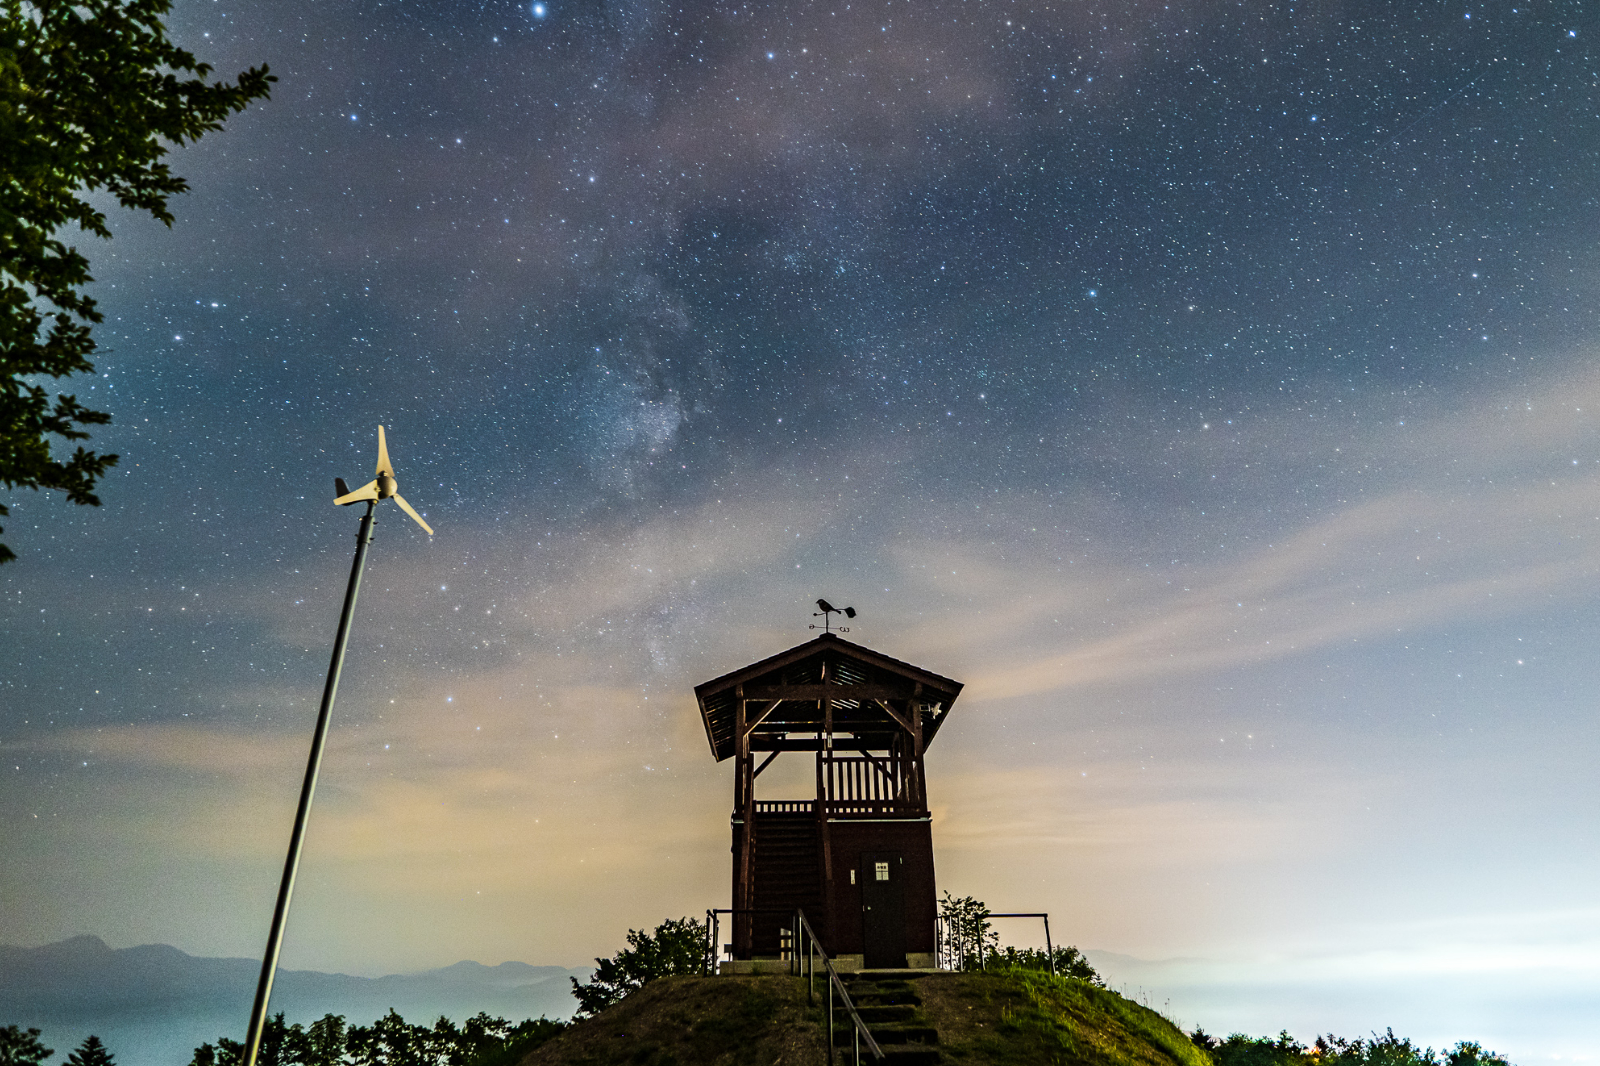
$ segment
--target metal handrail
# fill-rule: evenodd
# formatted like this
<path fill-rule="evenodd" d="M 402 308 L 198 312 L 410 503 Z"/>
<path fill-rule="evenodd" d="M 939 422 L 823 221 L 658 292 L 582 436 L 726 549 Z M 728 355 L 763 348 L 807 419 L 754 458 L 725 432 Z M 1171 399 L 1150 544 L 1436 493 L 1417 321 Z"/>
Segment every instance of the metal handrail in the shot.
<path fill-rule="evenodd" d="M 703 972 L 715 976 L 721 956 L 721 948 L 717 946 L 720 939 L 720 915 L 725 914 L 735 917 L 739 915 L 786 914 L 792 913 L 786 908 L 713 908 L 707 910 L 707 941 Z"/>
<path fill-rule="evenodd" d="M 987 913 L 984 918 L 1042 918 L 1046 942 L 1046 954 L 1052 976 L 1057 975 L 1056 967 L 1048 920 L 1048 912 L 1015 912 L 1013 913 Z M 946 919 L 939 917 L 936 921 L 936 946 L 942 955 L 944 952 L 944 940 L 943 927 Z M 984 968 L 984 944 L 981 935 L 978 940 L 978 956 L 980 969 Z"/>
<path fill-rule="evenodd" d="M 795 935 L 793 940 L 796 950 L 792 952 L 791 971 L 797 973 L 801 965 L 800 944 L 809 936 L 809 948 L 805 954 L 808 970 L 808 1003 L 813 1002 L 815 957 L 819 949 L 829 982 L 828 1026 L 828 1064 L 832 1066 L 834 1059 L 834 993 L 836 989 L 854 1025 L 854 1058 L 856 1066 L 860 1064 L 861 1042 L 865 1038 L 868 1049 L 876 1059 L 883 1060 L 886 1056 L 859 1015 L 837 971 L 802 910 L 796 909 L 795 914 Z"/>

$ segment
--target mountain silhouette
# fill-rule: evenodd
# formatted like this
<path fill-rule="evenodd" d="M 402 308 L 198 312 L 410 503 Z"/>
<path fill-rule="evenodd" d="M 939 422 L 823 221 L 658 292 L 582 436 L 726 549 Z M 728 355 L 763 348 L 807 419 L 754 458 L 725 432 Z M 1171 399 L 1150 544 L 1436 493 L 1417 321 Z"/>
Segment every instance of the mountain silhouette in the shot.
<path fill-rule="evenodd" d="M 39 1028 L 57 1064 L 90 1033 L 100 1036 L 121 1066 L 186 1066 L 198 1044 L 224 1036 L 242 1040 L 259 972 L 259 959 L 195 957 L 167 944 L 112 949 L 95 936 L 81 936 L 31 949 L 0 945 L 0 1024 Z M 568 1018 L 576 1005 L 570 993 L 569 975 L 585 981 L 591 970 L 508 962 L 492 967 L 466 960 L 440 969 L 374 978 L 280 969 L 274 985 L 271 1011 L 284 1013 L 288 1022 L 310 1022 L 331 1012 L 366 1025 L 393 1008 L 412 1022 L 431 1022 L 442 1014 L 458 1021 L 481 1012 L 514 1020 L 542 1016 Z"/>

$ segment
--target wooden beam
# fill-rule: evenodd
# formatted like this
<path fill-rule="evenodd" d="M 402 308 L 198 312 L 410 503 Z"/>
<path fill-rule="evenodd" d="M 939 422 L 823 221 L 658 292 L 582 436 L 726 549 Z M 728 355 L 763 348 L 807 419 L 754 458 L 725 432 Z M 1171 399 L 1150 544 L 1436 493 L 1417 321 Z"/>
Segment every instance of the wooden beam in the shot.
<path fill-rule="evenodd" d="M 747 700 L 789 700 L 812 701 L 831 699 L 837 701 L 847 700 L 864 701 L 881 698 L 888 699 L 906 698 L 911 694 L 906 687 L 865 684 L 857 685 L 825 683 L 815 684 L 772 686 L 749 686 L 743 688 Z"/>
<path fill-rule="evenodd" d="M 884 776 L 888 781 L 892 783 L 894 779 L 892 771 L 869 752 L 863 750 L 860 754 Z"/>
<path fill-rule="evenodd" d="M 815 734 L 797 739 L 792 736 L 776 736 L 768 734 L 754 734 L 748 739 L 752 752 L 789 751 L 819 751 L 823 749 L 823 744 Z M 835 741 L 833 750 L 840 752 L 864 752 L 888 748 L 886 744 L 873 745 L 866 741 L 857 739 L 853 740 Z"/>
<path fill-rule="evenodd" d="M 749 719 L 747 708 L 742 716 L 745 720 L 744 730 L 746 734 L 755 730 L 782 702 L 781 700 L 772 700 L 766 707 L 755 716 L 753 720 Z"/>
<path fill-rule="evenodd" d="M 915 701 L 909 705 L 913 716 L 914 730 L 911 736 L 910 767 L 911 773 L 907 776 L 914 781 L 912 794 L 921 809 L 927 809 L 928 805 L 925 778 L 923 719 L 923 704 Z"/>
<path fill-rule="evenodd" d="M 752 780 L 756 777 L 782 753 L 779 751 L 773 751 L 754 771 L 752 775 Z"/>
<path fill-rule="evenodd" d="M 874 702 L 898 724 L 907 734 L 915 734 L 916 730 L 912 723 L 891 707 L 886 701 L 875 698 Z"/>

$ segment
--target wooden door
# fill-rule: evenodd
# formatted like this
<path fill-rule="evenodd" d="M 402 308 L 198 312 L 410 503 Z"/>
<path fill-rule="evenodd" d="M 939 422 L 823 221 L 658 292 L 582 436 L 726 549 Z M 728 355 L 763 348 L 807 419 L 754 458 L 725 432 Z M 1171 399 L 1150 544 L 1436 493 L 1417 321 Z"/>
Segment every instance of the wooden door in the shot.
<path fill-rule="evenodd" d="M 862 856 L 861 873 L 862 880 L 864 965 L 868 968 L 903 968 L 906 964 L 906 934 L 904 892 L 905 867 L 900 853 L 867 853 Z"/>

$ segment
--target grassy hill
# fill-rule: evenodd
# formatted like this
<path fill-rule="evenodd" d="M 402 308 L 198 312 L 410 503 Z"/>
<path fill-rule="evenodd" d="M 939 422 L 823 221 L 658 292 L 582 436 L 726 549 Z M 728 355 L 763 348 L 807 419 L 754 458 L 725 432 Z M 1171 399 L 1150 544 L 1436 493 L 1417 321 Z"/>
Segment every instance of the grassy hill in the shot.
<path fill-rule="evenodd" d="M 974 1064 L 1043 1064 L 1075 1066 L 1210 1066 L 1211 1059 L 1164 1017 L 1117 994 L 1081 981 L 1023 971 L 1008 973 L 940 973 L 916 977 L 893 987 L 908 990 L 893 1021 L 882 1023 L 887 1040 L 909 1037 L 918 1043 L 884 1044 L 890 1060 Z M 656 981 L 595 1018 L 579 1024 L 525 1057 L 518 1066 L 780 1066 L 818 1066 L 826 1061 L 825 998 L 808 1007 L 804 980 L 775 977 L 668 978 Z M 863 999 L 886 1002 L 894 996 L 864 992 Z"/>

